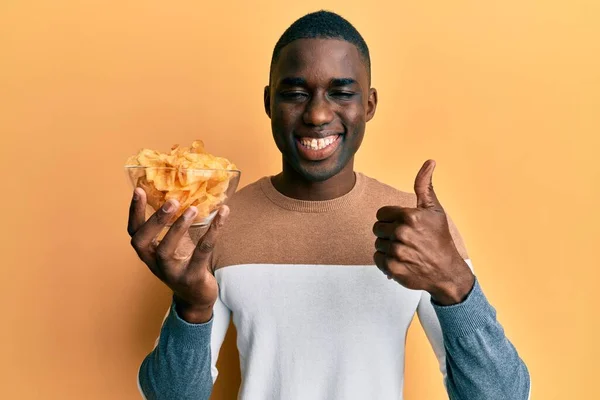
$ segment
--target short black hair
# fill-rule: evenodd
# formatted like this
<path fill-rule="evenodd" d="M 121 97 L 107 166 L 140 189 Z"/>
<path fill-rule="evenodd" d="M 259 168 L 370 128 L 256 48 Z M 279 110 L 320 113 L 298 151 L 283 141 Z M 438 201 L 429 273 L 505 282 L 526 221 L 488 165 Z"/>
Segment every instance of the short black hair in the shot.
<path fill-rule="evenodd" d="M 365 40 L 351 23 L 336 13 L 324 10 L 321 10 L 316 12 L 310 13 L 298 19 L 286 29 L 276 44 L 273 53 L 270 66 L 269 75 L 270 76 L 283 48 L 292 42 L 299 39 L 313 39 L 318 38 L 343 40 L 356 46 L 367 69 L 369 80 L 371 79 L 371 66 L 369 50 Z"/>

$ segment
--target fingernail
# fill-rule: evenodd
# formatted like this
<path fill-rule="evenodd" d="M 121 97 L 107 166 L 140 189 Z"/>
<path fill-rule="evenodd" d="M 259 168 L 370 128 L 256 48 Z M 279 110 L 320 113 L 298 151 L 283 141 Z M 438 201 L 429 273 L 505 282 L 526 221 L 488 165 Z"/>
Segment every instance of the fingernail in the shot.
<path fill-rule="evenodd" d="M 173 211 L 174 207 L 174 206 L 173 202 L 169 200 L 163 205 L 162 210 L 167 213 Z"/>
<path fill-rule="evenodd" d="M 135 201 L 139 200 L 140 196 L 139 189 L 136 188 L 134 191 L 133 196 L 133 200 L 135 200 Z"/>
<path fill-rule="evenodd" d="M 186 219 L 190 219 L 195 217 L 197 213 L 197 209 L 195 206 L 191 206 L 184 212 L 184 216 Z"/>

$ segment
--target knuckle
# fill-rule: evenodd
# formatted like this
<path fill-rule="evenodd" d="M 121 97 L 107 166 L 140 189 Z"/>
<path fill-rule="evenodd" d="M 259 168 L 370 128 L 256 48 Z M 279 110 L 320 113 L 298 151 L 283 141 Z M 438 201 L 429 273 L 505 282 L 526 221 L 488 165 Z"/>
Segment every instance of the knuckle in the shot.
<path fill-rule="evenodd" d="M 412 211 L 411 212 L 407 212 L 405 217 L 406 221 L 413 224 L 417 222 L 418 220 L 418 215 L 416 212 Z"/>
<path fill-rule="evenodd" d="M 171 214 L 167 213 L 161 209 L 156 213 L 156 220 L 158 224 L 165 224 L 168 222 L 170 215 Z"/>
<path fill-rule="evenodd" d="M 158 260 L 162 262 L 169 260 L 171 258 L 171 254 L 170 251 L 169 251 L 163 247 L 159 246 L 156 250 L 155 255 L 157 259 Z"/>
<path fill-rule="evenodd" d="M 185 229 L 189 225 L 194 221 L 190 218 L 186 218 L 186 216 L 182 215 L 177 218 L 176 220 L 174 215 L 173 218 L 175 220 L 169 230 L 170 231 L 174 231 L 178 232 Z"/>
<path fill-rule="evenodd" d="M 394 262 L 389 264 L 388 270 L 389 274 L 394 275 L 394 276 L 398 275 L 398 271 L 397 264 L 398 263 Z"/>
<path fill-rule="evenodd" d="M 397 259 L 401 258 L 401 247 L 396 243 L 392 243 L 390 247 L 389 255 L 395 259 Z"/>
<path fill-rule="evenodd" d="M 406 246 L 400 245 L 402 244 L 394 243 L 393 253 L 396 259 L 401 260 L 406 260 L 407 258 L 407 250 Z"/>
<path fill-rule="evenodd" d="M 390 271 L 394 276 L 403 278 L 406 274 L 405 268 L 404 268 L 402 263 L 395 262 L 390 268 Z"/>
<path fill-rule="evenodd" d="M 203 253 L 209 253 L 213 251 L 215 247 L 215 245 L 213 241 L 211 240 L 202 240 L 198 245 L 198 250 Z"/>
<path fill-rule="evenodd" d="M 403 225 L 398 225 L 394 230 L 394 238 L 400 241 L 403 241 L 407 239 L 408 232 L 409 228 L 407 226 Z"/>
<path fill-rule="evenodd" d="M 135 249 L 138 250 L 140 249 L 141 245 L 139 237 L 135 235 L 133 235 L 130 241 L 131 246 Z"/>

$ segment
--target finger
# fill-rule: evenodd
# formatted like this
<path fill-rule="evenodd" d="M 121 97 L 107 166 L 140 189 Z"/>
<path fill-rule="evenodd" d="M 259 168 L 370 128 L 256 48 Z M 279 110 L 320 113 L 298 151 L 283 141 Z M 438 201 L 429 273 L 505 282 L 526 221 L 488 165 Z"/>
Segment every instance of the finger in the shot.
<path fill-rule="evenodd" d="M 373 232 L 377 238 L 388 239 L 394 241 L 398 241 L 406 244 L 413 245 L 413 228 L 409 224 L 400 222 L 391 223 L 387 222 L 379 222 L 374 223 Z M 416 223 L 416 219 L 414 222 L 412 216 L 407 216 L 406 219 L 410 221 L 411 225 L 415 225 L 412 222 Z"/>
<path fill-rule="evenodd" d="M 417 197 L 417 208 L 436 208 L 443 209 L 433 189 L 432 178 L 434 170 L 436 165 L 434 160 L 427 160 L 420 169 L 415 179 L 414 190 Z"/>
<path fill-rule="evenodd" d="M 375 242 L 375 249 L 380 252 L 385 253 L 383 254 L 389 255 L 390 250 L 392 246 L 392 242 L 391 241 L 386 239 L 378 238 Z"/>
<path fill-rule="evenodd" d="M 175 222 L 171 227 L 162 240 L 156 250 L 157 257 L 165 261 L 173 259 L 176 251 L 180 244 L 181 240 L 184 236 L 193 222 L 198 212 L 196 207 L 190 206 Z"/>
<path fill-rule="evenodd" d="M 132 243 L 138 252 L 144 252 L 149 250 L 151 243 L 171 219 L 179 207 L 179 203 L 175 199 L 170 199 L 142 225 L 132 238 Z"/>
<path fill-rule="evenodd" d="M 392 261 L 389 264 L 389 275 L 398 283 L 408 288 L 414 288 L 413 285 L 415 278 L 410 269 L 408 263 L 404 262 Z"/>
<path fill-rule="evenodd" d="M 230 212 L 229 207 L 225 206 L 221 206 L 217 215 L 212 222 L 210 227 L 203 237 L 199 241 L 195 249 L 188 267 L 189 268 L 199 269 L 200 273 L 208 272 L 210 265 L 212 254 L 214 249 L 218 234 L 222 227 Z"/>
<path fill-rule="evenodd" d="M 377 211 L 376 216 L 377 220 L 383 222 L 397 222 L 406 221 L 407 218 L 413 218 L 408 216 L 415 213 L 416 209 L 412 208 L 401 207 L 395 206 L 384 206 Z"/>
<path fill-rule="evenodd" d="M 388 265 L 388 255 L 382 252 L 378 251 L 374 253 L 373 259 L 375 264 L 380 271 L 387 275 L 389 274 Z"/>
<path fill-rule="evenodd" d="M 397 225 L 396 223 L 379 221 L 374 224 L 373 228 L 373 232 L 376 237 L 384 239 L 390 239 L 392 236 Z"/>
<path fill-rule="evenodd" d="M 394 260 L 401 263 L 414 263 L 415 259 L 415 253 L 414 249 L 413 249 L 408 246 L 398 242 L 391 242 L 389 248 L 388 256 Z"/>
<path fill-rule="evenodd" d="M 390 259 L 401 262 L 406 262 L 411 263 L 415 262 L 415 251 L 410 247 L 400 242 L 378 238 L 375 242 L 375 249 L 379 252 L 383 253 Z"/>
<path fill-rule="evenodd" d="M 413 228 L 406 224 L 397 224 L 394 230 L 390 236 L 390 240 L 394 242 L 398 242 L 402 244 L 407 246 L 414 247 L 414 234 L 415 232 Z"/>
<path fill-rule="evenodd" d="M 373 259 L 378 269 L 385 275 L 386 275 L 388 279 L 394 279 L 394 275 L 391 270 L 390 265 L 394 265 L 398 263 L 392 259 L 384 253 L 378 251 L 374 253 Z"/>
<path fill-rule="evenodd" d="M 129 215 L 127 229 L 129 235 L 132 236 L 136 233 L 143 224 L 145 220 L 146 194 L 143 189 L 138 187 L 134 191 L 132 199 L 129 210 Z"/>

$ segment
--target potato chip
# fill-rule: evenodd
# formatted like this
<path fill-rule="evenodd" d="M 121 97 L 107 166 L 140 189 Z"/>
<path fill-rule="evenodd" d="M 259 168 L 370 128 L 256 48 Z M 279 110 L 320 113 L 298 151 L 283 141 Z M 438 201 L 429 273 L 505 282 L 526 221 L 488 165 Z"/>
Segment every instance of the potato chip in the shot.
<path fill-rule="evenodd" d="M 169 153 L 162 153 L 149 149 L 143 149 L 127 160 L 126 166 L 131 167 L 139 166 L 143 167 L 131 177 L 136 181 L 136 186 L 143 188 L 147 194 L 149 205 L 157 211 L 168 199 L 175 199 L 181 204 L 176 219 L 191 205 L 198 207 L 198 218 L 204 218 L 214 211 L 226 198 L 226 191 L 229 186 L 230 175 L 225 170 L 237 170 L 236 166 L 227 159 L 210 154 L 205 150 L 204 143 L 200 140 L 196 140 L 188 147 L 181 147 L 177 144 L 172 147 Z"/>

